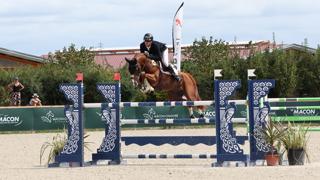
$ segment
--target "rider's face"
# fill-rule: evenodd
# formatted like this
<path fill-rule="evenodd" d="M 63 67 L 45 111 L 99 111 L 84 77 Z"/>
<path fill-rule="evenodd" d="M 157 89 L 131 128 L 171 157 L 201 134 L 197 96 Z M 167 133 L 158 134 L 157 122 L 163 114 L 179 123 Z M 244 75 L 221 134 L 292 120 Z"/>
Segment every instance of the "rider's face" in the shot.
<path fill-rule="evenodd" d="M 152 41 L 144 41 L 146 47 L 150 47 L 152 43 Z"/>

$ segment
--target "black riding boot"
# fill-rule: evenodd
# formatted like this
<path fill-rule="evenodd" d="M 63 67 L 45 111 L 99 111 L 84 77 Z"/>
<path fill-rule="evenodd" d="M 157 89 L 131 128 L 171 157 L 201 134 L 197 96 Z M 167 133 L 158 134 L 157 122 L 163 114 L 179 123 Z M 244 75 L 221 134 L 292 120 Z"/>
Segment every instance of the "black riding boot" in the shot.
<path fill-rule="evenodd" d="M 181 79 L 175 72 L 173 68 L 171 68 L 173 67 L 169 65 L 167 68 L 170 73 L 174 78 L 176 81 L 180 81 Z"/>

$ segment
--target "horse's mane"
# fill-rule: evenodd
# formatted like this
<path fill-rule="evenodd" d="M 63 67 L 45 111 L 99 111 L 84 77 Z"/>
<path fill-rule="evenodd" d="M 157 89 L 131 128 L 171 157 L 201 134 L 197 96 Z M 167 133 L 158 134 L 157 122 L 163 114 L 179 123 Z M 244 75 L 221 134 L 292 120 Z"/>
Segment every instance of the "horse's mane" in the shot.
<path fill-rule="evenodd" d="M 152 68 L 155 64 L 152 63 L 156 61 L 148 57 L 143 53 L 137 53 L 136 55 L 135 53 L 134 59 L 136 59 L 138 63 L 144 63 L 145 65 L 147 64 L 151 65 Z M 161 69 L 160 68 L 158 65 L 157 66 L 156 64 L 157 68 Z"/>
<path fill-rule="evenodd" d="M 137 53 L 134 55 L 134 59 L 139 60 L 137 59 L 143 58 L 150 59 L 143 53 Z"/>

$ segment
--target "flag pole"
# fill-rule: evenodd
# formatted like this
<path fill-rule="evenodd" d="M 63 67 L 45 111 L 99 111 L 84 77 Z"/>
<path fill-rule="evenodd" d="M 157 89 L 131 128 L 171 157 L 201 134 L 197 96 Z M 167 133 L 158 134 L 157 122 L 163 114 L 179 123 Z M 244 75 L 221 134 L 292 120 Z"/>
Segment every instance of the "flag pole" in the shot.
<path fill-rule="evenodd" d="M 182 2 L 175 14 L 174 16 L 173 23 L 172 31 L 173 51 L 173 64 L 180 73 L 181 69 L 181 33 L 183 21 L 183 8 L 184 2 Z"/>

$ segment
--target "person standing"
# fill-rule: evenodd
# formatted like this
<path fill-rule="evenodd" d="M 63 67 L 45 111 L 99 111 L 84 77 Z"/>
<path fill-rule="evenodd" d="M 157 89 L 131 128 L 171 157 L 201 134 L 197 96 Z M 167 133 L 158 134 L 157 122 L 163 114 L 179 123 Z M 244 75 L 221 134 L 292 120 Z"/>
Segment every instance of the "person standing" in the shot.
<path fill-rule="evenodd" d="M 10 105 L 13 106 L 20 106 L 21 104 L 21 92 L 24 88 L 23 84 L 19 82 L 19 78 L 17 77 L 15 77 L 13 81 L 14 82 L 11 82 L 8 86 L 8 88 L 10 92 Z"/>

